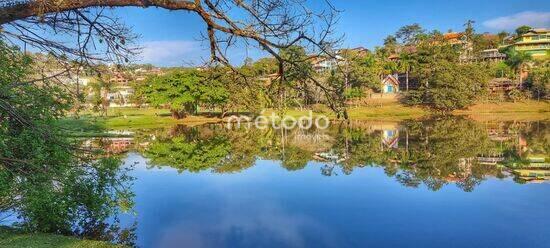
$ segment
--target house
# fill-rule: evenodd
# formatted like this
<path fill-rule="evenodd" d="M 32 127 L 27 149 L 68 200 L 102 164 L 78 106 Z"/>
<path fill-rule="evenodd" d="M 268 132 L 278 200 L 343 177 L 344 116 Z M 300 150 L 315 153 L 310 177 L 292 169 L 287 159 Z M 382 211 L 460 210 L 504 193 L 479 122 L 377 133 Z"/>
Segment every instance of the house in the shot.
<path fill-rule="evenodd" d="M 480 52 L 480 58 L 482 61 L 493 62 L 498 62 L 503 61 L 507 58 L 506 54 L 501 53 L 498 49 L 487 49 Z"/>
<path fill-rule="evenodd" d="M 117 86 L 112 92 L 108 93 L 107 99 L 108 98 L 110 107 L 133 107 L 136 105 L 131 103 L 131 98 L 134 93 L 134 89 L 132 87 L 126 86 Z"/>
<path fill-rule="evenodd" d="M 513 39 L 512 44 L 501 46 L 499 50 L 508 49 L 513 49 L 517 51 L 525 52 L 531 55 L 535 59 L 544 59 L 547 57 L 550 50 L 550 29 L 533 29 L 528 32 Z"/>
<path fill-rule="evenodd" d="M 326 56 L 319 56 L 313 57 L 312 61 L 311 62 L 313 66 L 313 69 L 318 73 L 322 73 L 329 72 L 336 69 L 340 63 L 341 64 L 344 60 L 342 56 L 336 55 L 334 58 Z"/>
<path fill-rule="evenodd" d="M 399 92 L 399 87 L 400 83 L 397 75 L 387 75 L 382 81 L 382 86 L 381 90 L 383 94 L 394 94 Z"/>
<path fill-rule="evenodd" d="M 516 89 L 520 90 L 522 85 L 510 79 L 506 78 L 495 78 L 490 81 L 488 85 L 489 91 L 492 94 L 504 94 Z"/>
<path fill-rule="evenodd" d="M 459 60 L 463 62 L 470 61 L 474 59 L 473 52 L 473 44 L 467 37 L 464 33 L 462 33 L 450 32 L 443 35 L 444 40 L 451 45 L 460 47 L 461 51 L 460 52 Z"/>
<path fill-rule="evenodd" d="M 109 79 L 109 82 L 116 85 L 128 85 L 129 81 L 130 81 L 126 76 L 121 73 L 117 72 L 115 72 L 113 76 Z"/>

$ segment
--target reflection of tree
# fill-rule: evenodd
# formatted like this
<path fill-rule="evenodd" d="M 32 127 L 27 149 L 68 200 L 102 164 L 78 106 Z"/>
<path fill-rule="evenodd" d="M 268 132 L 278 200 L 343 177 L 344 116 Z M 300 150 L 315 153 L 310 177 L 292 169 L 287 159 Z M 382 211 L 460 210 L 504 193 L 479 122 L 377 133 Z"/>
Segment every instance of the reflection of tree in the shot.
<path fill-rule="evenodd" d="M 341 127 L 337 133 L 336 143 L 334 148 L 347 159 L 339 164 L 343 172 L 347 174 L 351 173 L 355 167 L 361 167 L 366 165 L 383 166 L 386 174 L 397 179 L 402 184 L 411 187 L 417 187 L 423 184 L 434 191 L 449 183 L 453 182 L 463 189 L 469 191 L 481 182 L 486 175 L 494 175 L 498 173 L 497 167 L 480 164 L 476 159 L 479 154 L 490 154 L 494 146 L 488 138 L 486 131 L 475 122 L 456 118 L 444 118 L 444 119 L 402 123 L 401 129 L 404 136 L 400 137 L 402 146 L 388 147 L 383 144 L 381 130 L 368 130 L 346 126 Z"/>
<path fill-rule="evenodd" d="M 268 129 L 264 130 L 252 129 L 238 129 L 228 130 L 221 126 L 213 125 L 209 126 L 191 128 L 182 126 L 178 126 L 162 137 L 157 137 L 144 151 L 145 156 L 150 159 L 151 164 L 169 166 L 184 171 L 197 172 L 207 170 L 211 170 L 218 173 L 226 173 L 239 172 L 253 166 L 259 157 L 266 159 L 280 160 L 283 167 L 289 170 L 299 170 L 305 168 L 313 153 L 289 141 L 291 136 L 297 136 L 294 132 L 290 133 Z"/>
<path fill-rule="evenodd" d="M 477 160 L 478 154 L 487 154 L 492 145 L 485 130 L 473 121 L 453 118 L 428 121 L 420 123 L 406 123 L 405 127 L 408 132 L 408 149 L 400 151 L 398 160 L 406 161 L 405 166 L 401 166 L 402 170 L 396 177 L 404 185 L 414 186 L 422 182 L 430 189 L 437 190 L 449 182 L 454 182 L 462 189 L 470 191 L 483 180 L 486 175 L 494 175 L 497 171 L 496 167 L 479 164 Z"/>
<path fill-rule="evenodd" d="M 230 140 L 231 146 L 230 152 L 226 158 L 215 169 L 216 172 L 221 173 L 227 173 L 238 172 L 251 167 L 255 164 L 257 157 L 261 152 L 264 147 L 266 147 L 266 132 L 261 130 L 252 129 L 250 130 L 239 130 L 227 131 L 227 134 Z"/>
<path fill-rule="evenodd" d="M 546 155 L 550 154 L 550 129 L 547 122 L 542 122 L 538 121 L 538 122 L 531 123 L 520 132 L 522 136 L 525 140 L 525 147 L 523 147 L 522 152 L 525 152 L 525 156 L 532 155 Z"/>
<path fill-rule="evenodd" d="M 160 138 L 154 142 L 146 149 L 145 154 L 150 160 L 151 164 L 156 165 L 165 165 L 173 167 L 180 171 L 186 171 L 197 172 L 209 169 L 218 164 L 229 154 L 231 146 L 229 140 L 224 136 L 218 136 L 202 137 L 191 131 L 187 131 L 183 135 L 174 137 Z"/>
<path fill-rule="evenodd" d="M 461 118 L 442 118 L 433 120 L 403 122 L 399 125 L 384 125 L 377 127 L 348 124 L 333 127 L 328 130 L 309 130 L 237 129 L 229 130 L 217 125 L 191 128 L 181 126 L 172 130 L 166 137 L 158 136 L 144 152 L 154 164 L 171 166 L 180 170 L 195 171 L 211 170 L 218 173 L 230 173 L 239 172 L 255 165 L 257 158 L 280 161 L 283 168 L 292 171 L 304 169 L 314 157 L 326 163 L 321 169 L 321 174 L 329 176 L 338 175 L 340 171 L 344 174 L 351 174 L 357 167 L 372 166 L 380 166 L 388 176 L 409 187 L 417 187 L 424 185 L 433 190 L 437 190 L 452 182 L 466 191 L 471 191 L 489 175 L 499 177 L 503 176 L 500 170 L 494 165 L 480 163 L 478 157 L 486 155 L 502 154 L 503 150 L 515 146 L 492 141 L 486 129 L 481 124 Z M 529 138 L 535 150 L 547 149 L 549 139 L 541 138 L 540 131 L 546 127 L 539 125 L 538 133 L 533 130 L 533 125 L 529 128 L 519 127 L 528 136 L 536 136 L 540 138 Z M 329 159 L 324 159 L 318 155 L 327 154 Z M 392 142 L 388 144 L 388 136 Z"/>
<path fill-rule="evenodd" d="M 135 241 L 134 229 L 122 229 L 117 221 L 112 221 L 108 219 L 121 211 L 129 211 L 133 206 L 133 195 L 124 185 L 131 179 L 120 168 L 120 160 L 112 158 L 105 158 L 89 164 L 85 167 L 76 166 L 71 168 L 58 166 L 55 170 L 46 169 L 39 171 L 30 171 L 23 168 L 18 171 L 0 170 L 0 212 L 14 211 L 20 219 L 18 225 L 27 230 L 68 235 L 74 235 L 91 239 L 104 240 L 123 244 L 132 245 Z"/>

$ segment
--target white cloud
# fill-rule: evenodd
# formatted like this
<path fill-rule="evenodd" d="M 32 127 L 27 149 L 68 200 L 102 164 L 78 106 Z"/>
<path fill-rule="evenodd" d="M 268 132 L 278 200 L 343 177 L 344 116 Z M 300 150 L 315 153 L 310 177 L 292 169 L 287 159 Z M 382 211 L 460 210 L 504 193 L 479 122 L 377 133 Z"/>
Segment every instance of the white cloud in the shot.
<path fill-rule="evenodd" d="M 146 42 L 142 44 L 143 49 L 141 53 L 141 63 L 149 63 L 161 66 L 174 66 L 200 62 L 202 51 L 200 44 L 200 42 L 181 40 L 172 40 L 170 41 L 154 41 Z"/>
<path fill-rule="evenodd" d="M 486 27 L 497 30 L 512 30 L 520 26 L 525 25 L 530 26 L 536 28 L 548 28 L 550 25 L 550 12 L 539 12 L 527 11 L 508 16 L 500 17 L 486 21 L 482 24 Z"/>

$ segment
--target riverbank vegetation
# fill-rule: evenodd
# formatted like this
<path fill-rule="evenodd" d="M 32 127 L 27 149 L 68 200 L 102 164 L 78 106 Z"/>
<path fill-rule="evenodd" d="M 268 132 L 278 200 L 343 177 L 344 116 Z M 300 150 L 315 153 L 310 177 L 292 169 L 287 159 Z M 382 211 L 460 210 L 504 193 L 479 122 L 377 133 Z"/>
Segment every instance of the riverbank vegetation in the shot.
<path fill-rule="evenodd" d="M 535 61 L 526 53 L 510 50 L 506 61 L 491 63 L 478 60 L 480 48 L 498 44 L 475 32 L 470 21 L 460 38 L 450 38 L 438 31 L 427 32 L 417 24 L 405 26 L 376 49 L 338 49 L 338 39 L 332 39 L 338 12 L 330 6 L 316 14 L 309 11 L 304 1 L 255 1 L 260 6 L 271 6 L 259 12 L 236 0 L 233 7 L 243 11 L 234 22 L 229 14 L 236 13 L 211 4 L 208 8 L 185 1 L 135 1 L 134 5 L 144 7 L 157 6 L 169 9 L 187 10 L 198 15 L 205 21 L 212 61 L 205 67 L 160 69 L 129 81 L 123 77 L 140 69 L 129 63 L 136 54 L 135 35 L 117 19 L 94 7 L 128 6 L 127 1 L 41 1 L 5 1 L 0 4 L 0 176 L 0 213 L 14 213 L 16 221 L 12 225 L 23 232 L 65 235 L 131 245 L 136 239 L 134 229 L 118 227 L 118 220 L 108 219 L 132 208 L 132 194 L 126 187 L 132 179 L 125 172 L 118 157 L 90 147 L 80 138 L 89 135 L 104 135 L 104 129 L 146 128 L 169 124 L 201 124 L 220 121 L 229 114 L 257 115 L 270 112 L 300 116 L 308 111 L 329 116 L 333 120 L 347 119 L 364 120 L 376 119 L 399 120 L 419 118 L 431 113 L 449 114 L 456 110 L 460 114 L 483 112 L 476 104 L 498 103 L 491 113 L 517 111 L 548 115 L 548 60 Z M 303 168 L 314 151 L 295 147 L 258 150 L 273 146 L 267 139 L 245 140 L 222 133 L 219 137 L 198 134 L 176 139 L 161 137 L 144 153 L 155 162 L 174 166 L 183 171 L 201 171 L 224 159 L 224 164 L 215 170 L 232 172 L 250 165 L 259 151 L 266 159 L 284 157 L 283 166 L 291 171 Z M 451 165 L 462 156 L 470 156 L 488 141 L 470 121 L 460 120 L 456 127 L 454 121 L 425 124 L 433 130 L 412 126 L 420 140 L 427 131 L 443 141 L 434 148 L 420 145 L 417 159 L 401 156 L 391 158 L 435 167 L 449 175 L 458 173 Z M 343 169 L 347 172 L 362 162 L 382 163 L 386 151 L 372 150 L 375 140 L 352 130 L 338 137 L 342 148 L 350 142 L 358 142 L 356 161 Z M 256 44 L 271 57 L 231 64 L 224 51 L 235 43 L 233 39 Z M 14 242 L 7 245 L 31 245 L 51 238 L 63 244 L 61 236 L 15 234 L 10 231 L 3 237 Z M 422 182 L 436 189 L 445 181 L 429 172 L 412 170 L 414 180 L 399 178 L 405 184 L 417 185 Z M 488 81 L 498 75 L 517 82 L 512 88 L 494 97 Z M 478 173 L 463 187 L 468 190 L 488 173 Z M 374 96 L 399 94 L 394 101 L 376 102 Z M 31 53 L 11 44 L 21 44 L 38 49 L 41 53 Z M 145 107 L 133 109 L 110 109 L 111 104 Z M 454 147 L 466 147 L 465 155 L 455 154 Z M 425 162 L 433 153 L 438 160 L 436 165 Z M 57 34 L 60 29 L 64 35 L 42 35 L 49 30 Z M 124 97 L 120 90 L 115 92 L 118 83 L 125 87 Z M 79 75 L 88 77 L 90 83 L 85 86 Z M 530 98 L 539 100 L 522 105 L 523 100 Z M 500 106 L 497 99 L 514 102 Z M 404 86 L 400 86 L 400 74 L 405 76 Z M 457 137 L 446 137 L 449 129 Z M 523 77 L 524 70 L 530 70 L 529 77 Z M 77 37 L 74 42 L 67 42 L 68 37 Z M 394 80 L 390 88 L 383 82 Z M 18 243 L 22 237 L 31 239 Z M 331 174 L 330 167 L 323 172 Z"/>
<path fill-rule="evenodd" d="M 0 40 L 0 107 L 2 111 L 0 115 L 0 213 L 14 215 L 17 219 L 15 226 L 27 232 L 37 232 L 79 236 L 111 241 L 114 232 L 124 232 L 116 227 L 116 223 L 108 224 L 105 219 L 122 209 L 130 208 L 132 204 L 131 195 L 124 186 L 126 181 L 130 180 L 120 168 L 120 160 L 114 157 L 106 157 L 81 145 L 81 141 L 70 137 L 62 124 L 58 126 L 58 121 L 64 117 L 72 105 L 72 99 L 61 87 L 54 84 L 50 85 L 48 81 L 34 80 L 32 72 L 35 65 L 30 57 Z"/>
<path fill-rule="evenodd" d="M 277 59 L 263 58 L 256 61 L 248 59 L 238 68 L 221 67 L 209 68 L 173 68 L 132 82 L 135 93 L 133 98 L 137 105 L 170 110 L 176 120 L 203 112 L 218 113 L 218 118 L 223 118 L 229 113 L 243 113 L 257 116 L 261 110 L 274 109 L 280 114 L 297 110 L 315 110 L 322 106 L 329 110 L 336 119 L 386 118 L 393 114 L 397 118 L 419 116 L 422 112 L 429 113 L 448 114 L 454 112 L 502 112 L 497 106 L 509 106 L 512 113 L 520 109 L 522 104 L 515 108 L 509 102 L 518 103 L 525 102 L 536 107 L 530 112 L 537 112 L 547 104 L 550 75 L 548 60 L 534 59 L 529 54 L 511 49 L 503 49 L 498 60 L 487 60 L 481 52 L 488 48 L 496 47 L 506 42 L 504 35 L 476 34 L 472 22 L 467 22 L 465 32 L 444 34 L 436 30 L 427 33 L 419 24 L 405 26 L 384 41 L 384 45 L 371 51 L 363 48 L 334 50 L 334 56 L 310 54 L 304 47 L 294 46 L 279 50 L 278 55 L 288 61 L 281 75 Z M 378 98 L 391 100 L 372 104 Z M 542 101 L 539 107 L 529 100 Z M 481 110 L 480 106 L 492 106 Z"/>
<path fill-rule="evenodd" d="M 112 245 L 112 244 L 106 242 L 87 240 L 82 240 L 72 237 L 50 234 L 35 234 L 23 233 L 20 231 L 9 228 L 0 227 L 0 247 L 23 248 L 35 247 L 46 248 L 121 248 L 125 246 Z"/>

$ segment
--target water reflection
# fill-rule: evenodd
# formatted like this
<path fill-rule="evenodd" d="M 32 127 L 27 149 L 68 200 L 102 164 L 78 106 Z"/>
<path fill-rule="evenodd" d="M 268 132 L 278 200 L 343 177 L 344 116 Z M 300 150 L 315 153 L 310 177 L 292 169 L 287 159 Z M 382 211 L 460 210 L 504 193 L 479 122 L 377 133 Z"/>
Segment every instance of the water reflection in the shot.
<path fill-rule="evenodd" d="M 39 170 L 31 170 L 27 168 L 20 168 L 16 170 L 0 169 L 0 225 L 6 225 L 18 227 L 28 232 L 41 232 L 75 236 L 88 239 L 101 240 L 132 246 L 136 239 L 135 233 L 136 223 L 122 226 L 116 216 L 123 212 L 129 212 L 133 207 L 133 194 L 129 187 L 132 178 L 126 174 L 128 168 L 122 167 L 120 158 L 114 157 L 107 157 L 103 154 L 85 154 L 92 157 L 77 160 L 69 166 L 43 167 Z"/>
<path fill-rule="evenodd" d="M 319 171 L 325 176 L 348 175 L 358 168 L 367 167 L 382 167 L 387 175 L 408 187 L 416 187 L 424 185 L 433 190 L 438 190 L 448 184 L 455 184 L 466 191 L 471 191 L 487 177 L 505 178 L 509 172 L 515 173 L 517 182 L 537 182 L 548 179 L 545 169 L 550 169 L 548 162 L 549 144 L 547 122 L 525 123 L 481 123 L 459 118 L 443 118 L 423 121 L 411 121 L 399 123 L 338 123 L 326 130 L 312 130 L 234 129 L 230 130 L 221 125 L 211 125 L 195 127 L 177 126 L 168 130 L 150 130 L 142 132 L 133 140 L 134 148 L 150 160 L 146 163 L 151 167 L 168 166 L 177 169 L 180 173 L 210 171 L 217 173 L 237 173 L 254 166 L 258 159 L 280 161 L 280 165 L 290 171 L 302 170 L 312 161 L 322 162 L 324 166 Z"/>
<path fill-rule="evenodd" d="M 84 142 L 86 147 L 102 148 L 111 157 L 124 157 L 126 167 L 112 166 L 102 174 L 105 180 L 80 181 L 79 185 L 92 185 L 86 193 L 85 204 L 75 204 L 81 212 L 90 214 L 73 215 L 64 221 L 71 224 L 73 234 L 146 247 L 329 247 L 402 246 L 442 247 L 451 241 L 458 246 L 484 246 L 515 247 L 527 242 L 536 247 L 544 247 L 550 240 L 545 235 L 531 235 L 538 232 L 545 233 L 550 220 L 540 215 L 550 203 L 550 188 L 519 185 L 518 183 L 543 182 L 548 179 L 550 150 L 548 122 L 481 123 L 459 118 L 443 118 L 420 121 L 333 123 L 330 129 L 320 130 L 227 129 L 224 125 L 208 125 L 195 127 L 177 126 L 167 129 L 138 130 L 130 136 L 94 139 Z M 131 194 L 136 204 L 124 203 L 110 183 L 124 169 L 130 169 L 131 176 L 136 178 Z M 470 239 L 456 239 L 455 234 Z M 93 182 L 104 182 L 101 188 Z M 40 213 L 48 217 L 46 209 Z"/>

